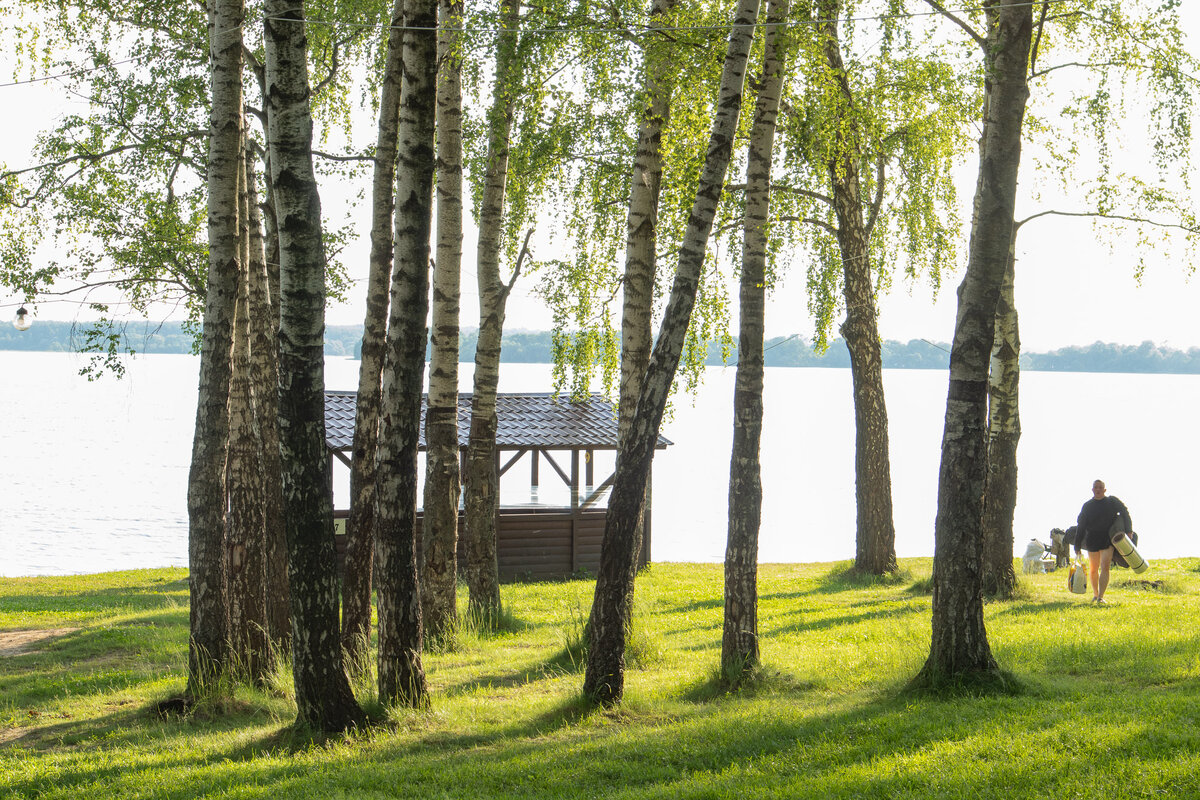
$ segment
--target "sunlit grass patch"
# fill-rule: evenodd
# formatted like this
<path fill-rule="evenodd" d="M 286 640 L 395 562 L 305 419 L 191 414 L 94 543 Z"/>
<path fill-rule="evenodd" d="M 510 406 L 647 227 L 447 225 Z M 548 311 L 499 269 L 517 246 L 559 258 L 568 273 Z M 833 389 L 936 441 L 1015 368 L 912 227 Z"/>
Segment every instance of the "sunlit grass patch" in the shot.
<path fill-rule="evenodd" d="M 910 693 L 903 689 L 925 662 L 930 640 L 930 597 L 909 589 L 930 575 L 929 559 L 904 559 L 898 575 L 876 580 L 851 574 L 846 563 L 761 566 L 759 632 L 762 663 L 729 682 L 719 671 L 723 571 L 720 564 L 658 564 L 639 576 L 632 618 L 625 702 L 614 710 L 595 710 L 581 695 L 584 633 L 594 585 L 590 580 L 505 585 L 501 595 L 512 620 L 500 630 L 463 628 L 452 645 L 423 654 L 433 705 L 426 711 L 383 708 L 375 695 L 373 649 L 354 684 L 374 727 L 344 736 L 322 737 L 295 728 L 289 664 L 281 662 L 262 689 L 231 683 L 193 713 L 159 718 L 154 703 L 183 691 L 187 641 L 186 581 L 179 570 L 43 579 L 0 580 L 0 631 L 33 628 L 58 631 L 15 658 L 0 659 L 0 795 L 17 797 L 242 798 L 437 797 L 520 798 L 599 797 L 902 797 L 1002 798 L 1076 796 L 1081 785 L 1112 796 L 1200 796 L 1200 631 L 1200 579 L 1194 559 L 1156 562 L 1145 576 L 1115 571 L 1108 607 L 1097 608 L 1067 591 L 1063 574 L 1021 576 L 1018 597 L 984 604 L 989 642 L 1000 666 L 1021 685 L 1019 694 L 956 691 Z M 1131 581 L 1163 581 L 1164 591 Z"/>

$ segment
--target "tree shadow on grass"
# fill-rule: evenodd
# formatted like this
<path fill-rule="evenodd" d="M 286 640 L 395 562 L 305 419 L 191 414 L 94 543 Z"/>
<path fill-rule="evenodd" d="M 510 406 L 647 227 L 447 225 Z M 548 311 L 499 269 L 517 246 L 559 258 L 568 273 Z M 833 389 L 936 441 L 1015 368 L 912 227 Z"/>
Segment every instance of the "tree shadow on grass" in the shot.
<path fill-rule="evenodd" d="M 711 599 L 695 601 L 675 606 L 659 606 L 648 612 L 656 615 L 671 615 L 701 611 L 706 611 L 723 608 L 724 602 L 723 598 L 719 597 Z"/>
<path fill-rule="evenodd" d="M 574 720 L 567 719 L 560 734 L 548 737 L 545 730 L 531 726 L 537 735 L 525 738 L 514 728 L 482 747 L 476 736 L 464 735 L 438 736 L 441 754 L 433 754 L 434 765 L 421 770 L 427 782 L 410 790 L 432 795 L 469 785 L 472 797 L 582 797 L 600 794 L 602 787 L 620 786 L 625 795 L 642 797 L 715 796 L 740 796 L 736 782 L 755 772 L 759 787 L 776 784 L 761 774 L 778 771 L 781 778 L 802 769 L 811 774 L 838 774 L 852 763 L 873 763 L 876 759 L 894 757 L 902 762 L 925 747 L 971 738 L 976 726 L 991 724 L 983 715 L 960 715 L 953 726 L 924 725 L 921 717 L 889 697 L 848 708 L 815 714 L 795 703 L 737 705 L 731 715 L 728 703 L 701 702 L 664 715 L 658 710 L 623 709 L 603 714 L 612 723 L 571 730 Z M 383 753 L 359 770 L 383 770 L 417 749 L 415 744 Z M 888 796 L 865 788 L 859 796 Z M 633 724 L 638 724 L 636 736 L 624 732 Z M 818 790 L 804 796 L 826 796 Z"/>
<path fill-rule="evenodd" d="M 405 734 L 395 740 L 379 739 L 346 749 L 343 757 L 269 758 L 290 748 L 288 739 L 274 734 L 228 748 L 183 749 L 155 755 L 154 765 L 172 779 L 155 787 L 156 796 L 181 800 L 236 791 L 240 796 L 261 798 L 333 796 L 468 796 L 475 798 L 589 797 L 604 794 L 644 798 L 753 796 L 755 790 L 782 797 L 960 797 L 1049 796 L 1070 792 L 1055 770 L 1038 768 L 1030 757 L 1052 743 L 1075 740 L 1080 719 L 1063 715 L 1058 702 L 1003 698 L 938 702 L 890 697 L 860 702 L 834 697 L 826 708 L 792 703 L 698 705 L 665 715 L 644 716 L 636 709 L 604 715 L 598 724 L 579 725 L 595 714 L 572 698 L 489 735 L 470 731 Z M 19 793 L 105 791 L 114 796 L 134 789 L 147 773 L 111 761 L 33 775 L 11 785 Z M 1164 767 L 1178 757 L 1186 762 L 1194 744 L 1186 736 L 1137 744 L 1141 730 L 1132 710 L 1113 709 L 1109 730 L 1123 733 L 1121 743 L 1153 753 Z M 998 736 L 1009 736 L 1012 751 L 997 759 Z M 223 765 L 232 759 L 241 763 L 234 770 Z M 305 746 L 318 751 L 320 741 Z"/>
<path fill-rule="evenodd" d="M 180 621 L 152 616 L 123 621 L 117 624 L 83 628 L 45 642 L 28 652 L 6 658 L 0 664 L 0 677 L 3 681 L 6 699 L 20 708 L 52 702 L 68 696 L 83 697 L 105 694 L 120 689 L 135 688 L 141 683 L 179 665 L 187 642 L 186 613 L 182 612 Z"/>
<path fill-rule="evenodd" d="M 1009 604 L 990 613 L 995 617 L 1011 617 L 1015 618 L 1028 617 L 1036 617 L 1048 612 L 1062 611 L 1081 604 L 1077 602 L 1059 600 L 1038 602 L 1034 601 L 1022 600 L 1020 601 L 1007 601 Z"/>
<path fill-rule="evenodd" d="M 748 699 L 771 695 L 795 697 L 822 688 L 819 682 L 804 680 L 797 676 L 769 666 L 760 665 L 742 670 L 733 676 L 727 675 L 719 668 L 714 669 L 698 680 L 684 687 L 676 696 L 686 702 L 699 705 L 715 702 L 730 698 Z"/>
<path fill-rule="evenodd" d="M 188 586 L 187 579 L 147 584 L 137 584 L 61 594 L 7 594 L 0 597 L 0 611 L 8 613 L 68 613 L 91 612 L 107 615 L 130 611 L 143 611 L 167 608 L 182 608 L 186 612 Z"/>
<path fill-rule="evenodd" d="M 824 617 L 807 621 L 803 620 L 761 631 L 759 636 L 770 637 L 841 627 L 881 619 L 898 619 L 916 614 L 928 614 L 928 609 L 913 605 L 901 605 L 888 601 L 888 607 L 857 613 L 849 613 Z"/>
<path fill-rule="evenodd" d="M 855 571 L 852 562 L 837 562 L 827 573 L 817 578 L 813 587 L 788 591 L 765 592 L 759 595 L 759 603 L 809 598 L 818 595 L 829 595 L 868 589 L 892 588 L 907 589 L 913 585 L 914 578 L 910 570 L 900 570 L 890 575 L 876 576 Z M 667 615 L 721 609 L 725 603 L 722 597 L 699 600 L 680 605 L 659 607 L 650 612 L 658 615 Z M 865 600 L 855 597 L 855 605 L 892 603 L 896 601 L 891 598 L 882 598 L 874 600 Z"/>
<path fill-rule="evenodd" d="M 564 646 L 545 659 L 520 670 L 500 672 L 477 676 L 445 687 L 442 691 L 449 696 L 455 696 L 473 693 L 481 689 L 509 689 L 540 681 L 554 679 L 568 675 L 576 675 L 582 673 L 586 665 L 587 655 L 585 645 L 581 642 L 574 647 Z"/>
<path fill-rule="evenodd" d="M 827 573 L 819 577 L 814 593 L 831 594 L 868 589 L 891 588 L 900 589 L 913 584 L 914 577 L 910 569 L 900 569 L 881 576 L 856 570 L 852 562 L 836 562 Z"/>
<path fill-rule="evenodd" d="M 726 702 L 703 682 L 683 689 L 685 705 L 596 711 L 578 693 L 481 732 L 464 723 L 456 731 L 422 731 L 422 723 L 405 726 L 396 739 L 378 738 L 350 746 L 343 757 L 323 757 L 320 749 L 338 744 L 331 738 L 306 740 L 283 728 L 225 748 L 202 745 L 153 754 L 155 768 L 170 771 L 172 783 L 157 789 L 163 797 L 183 800 L 237 789 L 247 797 L 332 796 L 470 796 L 474 798 L 588 797 L 619 787 L 624 796 L 660 798 L 684 796 L 741 796 L 769 788 L 778 796 L 968 796 L 972 797 L 1045 796 L 1070 792 L 1050 770 L 1033 770 L 1032 755 L 1052 743 L 1075 740 L 1081 719 L 1063 712 L 1061 698 L 1050 695 L 1014 697 L 905 696 L 896 692 L 863 699 L 833 695 L 794 702 Z M 20 796 L 52 791 L 96 792 L 111 785 L 113 796 L 132 790 L 138 771 L 108 760 L 98 764 L 93 758 L 75 767 L 27 777 L 11 786 Z M 1127 708 L 1107 707 L 1095 717 L 1145 752 L 1158 747 L 1151 759 L 1164 765 L 1195 752 L 1193 737 L 1174 736 L 1138 743 L 1139 703 L 1134 699 Z M 112 717 L 143 741 L 151 723 L 129 711 Z M 765 684 L 761 692 L 799 701 L 812 687 Z M 245 716 L 195 726 L 201 743 L 214 730 L 247 726 Z M 1104 672 L 1120 670 L 1121 658 L 1104 659 L 1101 642 L 1081 655 L 1100 658 Z M 167 738 L 190 741 L 190 723 L 178 722 Z M 318 751 L 314 758 L 271 758 L 278 753 Z M 1154 657 L 1182 657 L 1186 641 Z M 109 749 L 108 739 L 80 746 Z M 997 746 L 1016 751 L 995 759 Z M 944 766 L 928 767 L 930 753 Z M 241 762 L 233 771 L 222 765 L 225 761 Z"/>

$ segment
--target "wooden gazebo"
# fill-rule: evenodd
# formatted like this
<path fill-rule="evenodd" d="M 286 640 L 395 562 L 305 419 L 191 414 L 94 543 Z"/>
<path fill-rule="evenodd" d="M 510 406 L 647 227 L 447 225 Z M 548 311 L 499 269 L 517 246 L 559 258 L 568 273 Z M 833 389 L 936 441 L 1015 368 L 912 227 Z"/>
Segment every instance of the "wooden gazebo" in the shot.
<path fill-rule="evenodd" d="M 497 396 L 497 473 L 503 477 L 527 457 L 531 502 L 515 504 L 501 502 L 497 522 L 499 572 L 502 580 L 561 578 L 598 569 L 611 474 L 596 483 L 595 453 L 617 450 L 617 419 L 613 405 L 598 394 L 584 402 L 574 402 L 546 393 L 516 393 Z M 325 392 L 326 438 L 331 460 L 350 467 L 354 432 L 356 397 L 354 392 Z M 548 506 L 537 501 L 542 463 L 550 468 L 551 480 L 561 480 L 570 492 L 568 502 Z M 459 394 L 458 423 L 460 453 L 465 456 L 470 425 L 471 394 Z M 651 561 L 651 508 L 648 488 L 641 565 Z M 348 509 L 334 510 L 340 535 L 343 531 Z M 656 447 L 663 450 L 672 443 L 660 435 Z M 423 434 L 418 447 L 425 449 Z M 421 514 L 418 510 L 418 542 Z"/>

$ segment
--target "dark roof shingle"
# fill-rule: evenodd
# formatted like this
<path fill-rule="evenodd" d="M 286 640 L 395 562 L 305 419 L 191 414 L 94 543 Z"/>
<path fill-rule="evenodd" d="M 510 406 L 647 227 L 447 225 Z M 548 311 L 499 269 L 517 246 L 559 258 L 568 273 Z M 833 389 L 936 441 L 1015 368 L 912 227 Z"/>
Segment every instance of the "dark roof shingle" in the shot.
<path fill-rule="evenodd" d="M 614 406 L 599 394 L 594 394 L 584 403 L 572 403 L 564 396 L 556 397 L 548 393 L 497 394 L 497 445 L 499 449 L 509 450 L 525 448 L 558 449 L 615 449 L 617 444 L 617 420 Z M 332 450 L 348 451 L 352 449 L 356 408 L 356 392 L 325 391 L 325 414 L 327 447 Z M 459 448 L 465 448 L 468 442 L 471 412 L 471 393 L 459 394 L 458 409 Z M 427 397 L 423 397 L 420 448 L 425 449 L 424 420 Z M 655 447 L 662 449 L 673 443 L 660 435 Z"/>

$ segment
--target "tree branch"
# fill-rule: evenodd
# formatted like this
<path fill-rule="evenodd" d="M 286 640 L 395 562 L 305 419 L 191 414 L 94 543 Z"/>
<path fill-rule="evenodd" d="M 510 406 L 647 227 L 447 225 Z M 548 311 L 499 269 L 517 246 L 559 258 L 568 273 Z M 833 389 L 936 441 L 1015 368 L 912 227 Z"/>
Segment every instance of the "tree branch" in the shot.
<path fill-rule="evenodd" d="M 876 193 L 871 205 L 865 227 L 866 236 L 869 241 L 879 215 L 885 195 L 885 172 L 887 160 L 885 154 L 881 153 L 877 155 L 876 166 Z"/>
<path fill-rule="evenodd" d="M 1030 74 L 1033 75 L 1043 31 L 1049 7 L 1049 0 L 1043 0 L 1041 12 L 1034 41 L 1032 45 L 1030 60 Z"/>
<path fill-rule="evenodd" d="M 374 155 L 340 155 L 332 154 L 317 150 L 313 150 L 311 155 L 333 161 L 342 162 L 373 162 L 375 159 Z"/>
<path fill-rule="evenodd" d="M 356 29 L 349 35 L 341 39 L 335 39 L 332 45 L 332 50 L 330 60 L 330 68 L 328 74 L 312 89 L 312 96 L 317 96 L 335 80 L 340 66 L 340 49 L 360 37 L 363 29 Z"/>
<path fill-rule="evenodd" d="M 0 181 L 27 173 L 45 170 L 53 170 L 74 163 L 82 161 L 89 163 L 95 163 L 109 156 L 140 148 L 152 143 L 152 140 L 140 140 L 136 142 L 117 146 L 94 153 L 83 152 L 55 161 L 15 170 L 0 173 Z M 191 131 L 172 137 L 164 137 L 158 140 L 160 144 L 173 140 L 182 141 L 192 138 L 199 138 L 207 135 L 207 131 Z M 179 150 L 166 150 L 173 155 L 179 156 Z"/>
<path fill-rule="evenodd" d="M 1070 212 L 1055 210 L 1048 210 L 1031 215 L 1014 223 L 1014 229 L 1018 229 L 1026 223 L 1043 217 L 1052 216 L 1080 218 L 1092 218 L 1139 224 L 1146 224 L 1161 228 L 1172 228 L 1182 230 L 1190 234 L 1200 234 L 1200 227 L 1186 225 L 1182 223 L 1165 221 L 1128 215 L 1110 214 L 1092 211 L 1088 212 Z"/>
<path fill-rule="evenodd" d="M 779 216 L 778 221 L 795 222 L 800 222 L 814 225 L 823 229 L 832 235 L 836 236 L 838 232 L 836 227 L 829 223 L 822 220 L 810 217 L 789 216 Z"/>
<path fill-rule="evenodd" d="M 1103 61 L 1101 62 L 1068 62 L 1044 68 L 1042 70 L 1030 73 L 1030 79 L 1039 78 L 1049 74 L 1059 69 L 1072 68 L 1096 68 L 1110 66 L 1128 66 L 1128 62 L 1120 61 Z"/>
<path fill-rule="evenodd" d="M 960 18 L 942 6 L 934 0 L 924 0 L 924 2 L 940 14 L 964 30 L 968 35 L 972 39 L 982 48 L 986 49 L 986 39 L 977 32 L 974 29 L 968 22 Z"/>
<path fill-rule="evenodd" d="M 824 203 L 833 208 L 834 203 L 833 199 L 817 192 L 788 185 L 782 184 L 772 184 L 769 189 L 773 192 L 778 192 L 794 194 Z M 746 191 L 747 184 L 741 183 L 739 184 L 727 184 L 724 190 L 728 192 Z"/>
<path fill-rule="evenodd" d="M 526 234 L 513 271 L 511 278 L 503 290 L 505 298 L 510 293 L 514 285 L 520 274 L 524 260 L 527 256 L 529 252 L 529 241 L 535 229 L 530 228 Z"/>

